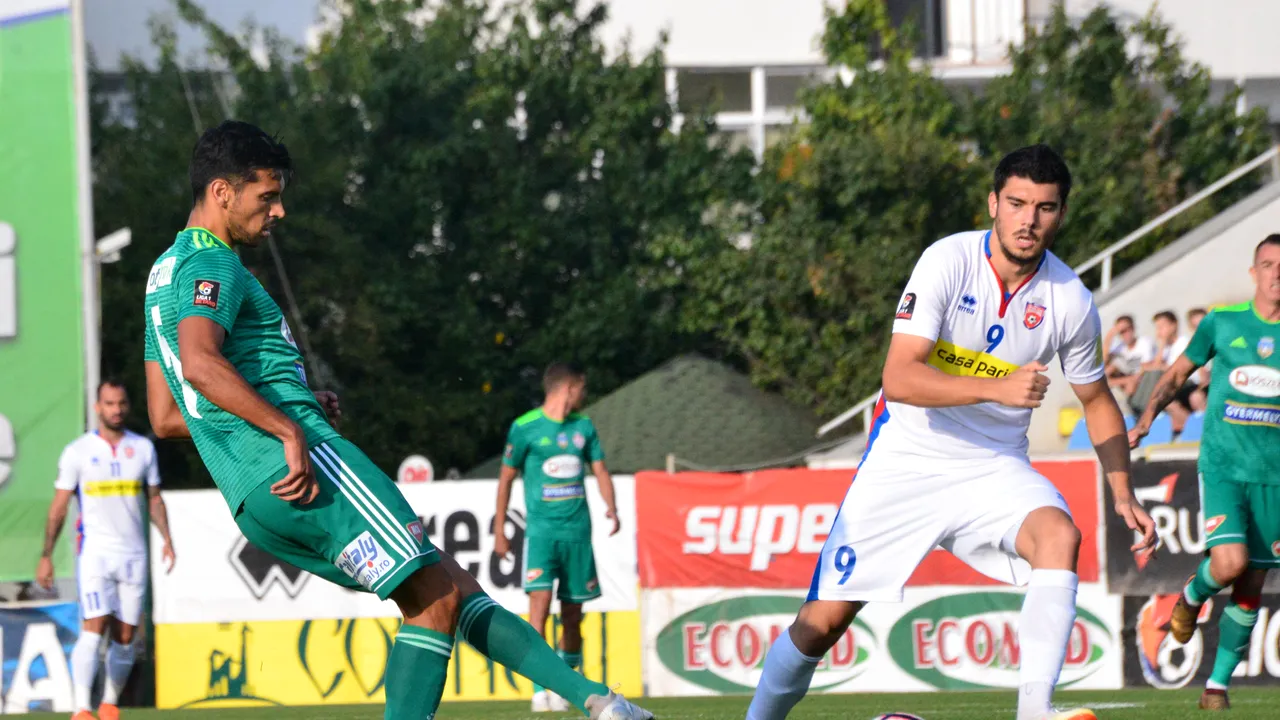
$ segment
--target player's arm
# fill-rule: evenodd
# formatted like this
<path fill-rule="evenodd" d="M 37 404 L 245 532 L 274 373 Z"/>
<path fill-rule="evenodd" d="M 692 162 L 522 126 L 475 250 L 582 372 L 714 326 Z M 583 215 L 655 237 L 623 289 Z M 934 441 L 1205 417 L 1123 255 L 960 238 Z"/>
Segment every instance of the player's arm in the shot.
<path fill-rule="evenodd" d="M 509 432 L 508 439 L 503 455 L 503 459 L 499 477 L 493 533 L 495 537 L 495 553 L 500 557 L 507 555 L 510 550 L 510 541 L 505 532 L 505 521 L 514 482 L 527 455 L 527 447 L 517 431 L 517 426 L 513 424 Z"/>
<path fill-rule="evenodd" d="M 151 453 L 151 458 L 147 469 L 146 480 L 149 512 L 151 521 L 161 535 L 163 542 L 161 558 L 166 562 L 167 569 L 171 572 L 176 561 L 167 515 L 167 509 L 161 494 L 160 479 L 158 469 L 158 460 L 153 446 Z"/>
<path fill-rule="evenodd" d="M 1180 390 L 1199 366 L 1184 353 L 1178 357 L 1168 369 L 1164 372 L 1153 390 L 1146 408 L 1129 434 L 1129 446 L 1136 447 L 1147 434 L 1153 421 L 1175 398 Z"/>
<path fill-rule="evenodd" d="M 75 490 L 68 490 L 57 488 L 48 512 L 44 537 L 44 543 L 38 565 L 35 579 L 37 584 L 47 590 L 53 588 L 54 567 L 52 561 L 52 554 L 58 538 L 64 525 L 70 502 Z"/>
<path fill-rule="evenodd" d="M 145 362 L 147 397 L 147 406 L 149 422 L 156 437 L 164 439 L 190 439 L 190 433 L 180 410 L 165 379 L 162 367 L 158 361 L 150 360 Z"/>
<path fill-rule="evenodd" d="M 615 490 L 610 473 L 603 460 L 597 460 L 592 463 L 592 471 L 596 478 L 601 495 L 606 507 L 605 517 L 613 521 L 613 525 L 610 536 L 617 534 L 620 530 L 620 519 L 617 513 Z"/>

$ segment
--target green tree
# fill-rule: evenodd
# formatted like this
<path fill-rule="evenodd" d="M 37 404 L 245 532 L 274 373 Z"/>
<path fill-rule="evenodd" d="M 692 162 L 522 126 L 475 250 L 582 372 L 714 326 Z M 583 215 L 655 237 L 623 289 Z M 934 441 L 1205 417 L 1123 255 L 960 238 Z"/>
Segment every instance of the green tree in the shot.
<path fill-rule="evenodd" d="M 484 4 L 454 0 L 437 5 L 405 0 L 355 0 L 338 4 L 340 20 L 313 52 L 302 53 L 271 36 L 258 34 L 265 54 L 207 20 L 195 5 L 179 3 L 185 19 L 205 30 L 214 62 L 228 68 L 231 114 L 282 135 L 299 168 L 286 196 L 287 220 L 275 238 L 282 274 L 268 247 L 243 253 L 273 296 L 285 300 L 282 278 L 288 276 L 300 315 L 294 334 L 307 338 L 312 379 L 342 392 L 347 434 L 388 470 L 409 452 L 425 452 L 440 468 L 467 467 L 499 451 L 509 421 L 538 401 L 541 369 L 555 358 L 576 358 L 590 372 L 593 392 L 605 392 L 681 352 L 700 347 L 705 338 L 678 325 L 689 288 L 657 281 L 663 262 L 651 247 L 661 236 L 709 236 L 716 230 L 703 222 L 703 208 L 747 192 L 750 156 L 729 154 L 707 142 L 715 127 L 695 120 L 675 134 L 664 90 L 662 45 L 645 54 L 612 53 L 599 40 L 604 6 L 580 7 L 570 0 L 540 0 L 506 6 L 494 16 Z M 135 305 L 145 271 L 120 266 L 121 275 L 130 274 L 121 303 Z M 190 120 L 175 133 L 183 167 L 194 137 Z M 189 202 L 176 201 L 182 219 L 166 218 L 165 239 L 181 226 Z M 118 142 L 133 143 L 133 129 L 117 122 Z M 141 332 L 127 340 L 141 347 Z"/>

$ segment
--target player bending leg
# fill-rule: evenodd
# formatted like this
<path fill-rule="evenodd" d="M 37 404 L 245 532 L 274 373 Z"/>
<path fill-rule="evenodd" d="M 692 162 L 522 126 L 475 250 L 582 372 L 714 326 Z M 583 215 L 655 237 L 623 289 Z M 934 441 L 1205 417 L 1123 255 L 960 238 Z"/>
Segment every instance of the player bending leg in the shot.
<path fill-rule="evenodd" d="M 386 719 L 419 720 L 434 718 L 442 694 L 455 633 L 487 657 L 555 691 L 592 718 L 628 720 L 653 716 L 570 669 L 528 624 L 494 602 L 454 560 L 431 545 L 417 517 L 391 480 L 326 420 L 326 411 L 307 385 L 302 359 L 280 308 L 242 264 L 232 246 L 258 244 L 285 215 L 280 196 L 292 164 L 285 147 L 253 125 L 230 120 L 204 133 L 194 149 L 190 173 L 194 204 L 186 227 L 152 267 L 145 293 L 148 407 L 154 431 L 162 437 L 191 437 L 245 537 L 274 556 L 339 585 L 395 601 L 404 617 L 386 668 Z"/>
<path fill-rule="evenodd" d="M 1186 644 L 1194 634 L 1201 604 L 1227 586 L 1232 586 L 1231 599 L 1221 617 L 1216 661 L 1199 704 L 1202 709 L 1228 710 L 1227 690 L 1233 672 L 1249 646 L 1267 570 L 1280 566 L 1280 402 L 1280 355 L 1275 354 L 1275 341 L 1280 332 L 1280 234 L 1271 234 L 1257 245 L 1250 273 L 1256 285 L 1253 301 L 1211 311 L 1201 322 L 1185 351 L 1161 378 L 1144 413 L 1130 433 L 1130 444 L 1135 447 L 1148 432 L 1155 417 L 1173 400 L 1195 370 L 1213 360 L 1199 464 L 1205 544 L 1209 554 L 1186 585 L 1172 613 L 1171 629 L 1174 640 Z"/>
<path fill-rule="evenodd" d="M 920 561 L 936 547 L 945 548 L 980 572 L 1007 583 L 1028 586 L 1018 626 L 1020 657 L 1017 720 L 1094 718 L 1088 709 L 1054 714 L 1050 704 L 1074 622 L 1080 535 L 1058 490 L 1029 464 L 1026 434 L 1032 408 L 1040 406 L 1049 380 L 1041 373 L 1056 355 L 1083 406 L 1088 427 L 1116 500 L 1115 509 L 1130 527 L 1142 531 L 1142 548 L 1155 543 L 1154 525 L 1129 491 L 1129 453 L 1122 414 L 1107 385 L 1099 351 L 1100 321 L 1090 293 L 1071 270 L 1049 251 L 1064 214 L 1071 181 L 1066 164 L 1047 146 L 1033 146 L 1010 153 L 997 166 L 989 199 L 992 230 L 956 234 L 932 244 L 918 260 L 897 311 L 882 378 L 883 386 L 865 454 L 818 560 L 808 598 L 791 627 L 772 646 L 747 717 L 751 720 L 783 719 L 807 691 L 818 661 L 843 634 L 864 602 L 901 602 L 905 583 Z"/>
<path fill-rule="evenodd" d="M 591 543 L 591 519 L 588 513 L 584 482 L 585 470 L 589 465 L 596 478 L 606 506 L 606 517 L 612 521 L 611 536 L 619 531 L 613 484 L 604 462 L 604 452 L 592 420 L 578 412 L 586 397 L 586 377 L 582 370 L 570 364 L 556 363 L 547 368 L 543 380 L 546 397 L 543 406 L 520 417 L 511 425 L 499 480 L 496 517 L 505 519 L 512 485 L 518 473 L 523 476 L 527 517 L 524 559 L 526 574 L 523 587 L 529 596 L 531 625 L 544 635 L 554 585 L 558 585 L 563 633 L 560 640 L 560 656 L 574 669 L 581 665 L 582 603 L 601 596 Z M 536 712 L 567 710 L 565 700 L 535 684 L 531 708 Z M 502 523 L 495 523 L 495 553 L 506 556 L 511 548 Z"/>
<path fill-rule="evenodd" d="M 98 429 L 82 436 L 66 446 L 60 458 L 54 498 L 49 511 L 43 551 L 36 570 L 36 583 L 51 590 L 54 572 L 51 556 L 74 494 L 79 504 L 78 581 L 83 627 L 70 656 L 73 682 L 74 720 L 91 720 L 90 696 L 98 665 L 100 643 L 110 625 L 111 636 L 106 655 L 106 676 L 98 716 L 102 720 L 119 719 L 118 700 L 135 660 L 134 636 L 140 620 L 149 572 L 146 531 L 142 506 L 144 491 L 148 500 L 150 517 L 163 538 L 162 556 L 171 570 L 175 561 L 152 441 L 124 428 L 130 405 L 124 385 L 108 379 L 99 385 L 95 411 L 98 417 Z"/>

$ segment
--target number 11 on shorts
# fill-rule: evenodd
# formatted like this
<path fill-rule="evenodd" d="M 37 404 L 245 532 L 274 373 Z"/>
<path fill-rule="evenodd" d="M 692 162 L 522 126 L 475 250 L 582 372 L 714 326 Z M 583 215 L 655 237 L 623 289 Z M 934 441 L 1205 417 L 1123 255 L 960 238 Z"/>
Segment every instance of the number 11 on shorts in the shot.
<path fill-rule="evenodd" d="M 851 546 L 843 546 L 838 548 L 834 555 L 834 565 L 837 571 L 841 572 L 842 576 L 838 582 L 839 586 L 845 584 L 851 575 L 856 562 L 856 555 Z"/>

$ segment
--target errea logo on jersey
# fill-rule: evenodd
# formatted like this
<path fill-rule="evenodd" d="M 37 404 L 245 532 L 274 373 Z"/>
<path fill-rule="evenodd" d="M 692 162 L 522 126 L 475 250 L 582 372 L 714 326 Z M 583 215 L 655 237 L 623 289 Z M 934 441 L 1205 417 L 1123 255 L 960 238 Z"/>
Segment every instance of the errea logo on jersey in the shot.
<path fill-rule="evenodd" d="M 1239 367 L 1232 371 L 1229 377 L 1230 386 L 1240 392 L 1257 397 L 1269 398 L 1280 397 L 1280 371 L 1269 367 L 1258 365 L 1248 365 Z"/>

